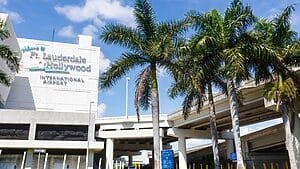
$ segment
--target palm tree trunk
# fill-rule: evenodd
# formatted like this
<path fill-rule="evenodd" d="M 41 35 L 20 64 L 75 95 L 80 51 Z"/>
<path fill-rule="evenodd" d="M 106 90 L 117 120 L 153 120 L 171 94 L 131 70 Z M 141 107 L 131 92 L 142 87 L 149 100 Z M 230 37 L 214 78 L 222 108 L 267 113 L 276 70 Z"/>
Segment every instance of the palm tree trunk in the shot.
<path fill-rule="evenodd" d="M 216 115 L 214 102 L 213 98 L 212 87 L 211 83 L 208 83 L 208 97 L 209 103 L 210 121 L 211 136 L 212 140 L 212 146 L 214 158 L 214 169 L 219 169 L 220 167 L 219 157 L 218 142 L 217 130 L 216 121 Z"/>
<path fill-rule="evenodd" d="M 151 81 L 152 79 L 151 88 L 152 86 L 151 93 L 152 112 L 153 130 L 153 139 L 154 153 L 153 158 L 154 156 L 154 164 L 153 168 L 156 169 L 160 169 L 160 143 L 159 124 L 159 104 L 158 87 L 156 75 L 156 66 L 157 65 L 153 64 L 151 66 Z"/>
<path fill-rule="evenodd" d="M 297 168 L 295 155 L 293 145 L 293 137 L 290 128 L 290 122 L 288 114 L 288 108 L 287 104 L 283 102 L 280 98 L 278 98 L 277 105 L 277 111 L 281 113 L 282 116 L 285 133 L 285 140 L 286 148 L 288 152 L 290 164 L 291 169 Z M 282 88 L 283 84 L 283 76 L 281 72 L 278 72 L 277 77 L 278 77 L 277 81 L 279 88 Z"/>
<path fill-rule="evenodd" d="M 279 104 L 279 112 L 280 112 L 282 116 L 283 122 L 285 133 L 285 140 L 286 148 L 288 152 L 290 164 L 291 169 L 296 169 L 297 167 L 295 155 L 294 151 L 293 142 L 293 137 L 290 128 L 290 122 L 288 114 L 288 108 L 286 104 L 280 101 Z"/>
<path fill-rule="evenodd" d="M 241 142 L 240 137 L 240 129 L 238 113 L 238 104 L 237 95 L 235 87 L 233 80 L 229 80 L 227 83 L 227 88 L 229 95 L 230 110 L 231 114 L 232 124 L 233 131 L 235 144 L 235 148 L 237 157 L 237 169 L 244 169 L 243 159 L 242 152 Z"/>

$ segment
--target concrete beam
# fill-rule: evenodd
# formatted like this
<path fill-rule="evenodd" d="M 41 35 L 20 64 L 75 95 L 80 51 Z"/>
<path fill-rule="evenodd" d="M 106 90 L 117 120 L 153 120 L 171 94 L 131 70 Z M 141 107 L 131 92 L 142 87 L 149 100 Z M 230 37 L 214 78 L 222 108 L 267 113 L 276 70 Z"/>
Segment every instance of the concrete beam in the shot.
<path fill-rule="evenodd" d="M 153 145 L 151 144 L 128 144 L 124 143 L 126 144 L 117 144 L 115 145 L 115 149 L 121 151 L 119 150 L 124 150 L 128 151 L 127 150 L 131 151 L 142 150 L 151 150 L 153 149 Z"/>
<path fill-rule="evenodd" d="M 171 128 L 167 130 L 167 135 L 170 136 L 174 137 L 178 137 L 182 136 L 190 138 L 211 138 L 210 131 L 208 130 L 203 131 L 205 130 L 186 129 Z"/>
<path fill-rule="evenodd" d="M 114 151 L 114 156 L 116 157 L 129 155 L 134 156 L 141 155 L 141 152 L 137 152 L 125 151 Z"/>
<path fill-rule="evenodd" d="M 47 141 L 37 140 L 33 141 L 27 140 L 0 140 L 0 147 L 3 148 L 26 148 L 33 149 L 37 148 L 54 149 L 86 149 L 87 141 Z M 90 144 L 89 148 L 93 150 L 103 150 L 104 148 L 104 143 L 102 142 L 90 142 Z"/>
<path fill-rule="evenodd" d="M 169 136 L 178 137 L 183 136 L 189 138 L 195 138 L 210 139 L 211 137 L 211 135 L 210 130 L 201 130 L 189 129 L 185 129 L 171 128 L 167 130 L 167 135 Z M 222 131 L 223 132 L 218 132 L 218 138 L 221 139 L 233 139 L 233 135 L 232 132 Z"/>
<path fill-rule="evenodd" d="M 135 138 L 152 138 L 153 136 L 153 130 L 151 129 L 141 129 L 137 130 L 124 130 L 106 131 L 99 131 L 99 135 L 97 135 L 101 138 L 107 138 L 118 139 Z M 160 136 L 163 137 L 164 135 L 164 134 L 163 130 L 160 130 Z"/>
<path fill-rule="evenodd" d="M 2 109 L 0 109 L 1 124 L 2 123 L 19 123 L 28 124 L 33 122 L 33 117 L 36 124 L 50 124 L 69 125 L 87 125 L 88 123 L 88 117 L 89 113 L 69 112 L 58 112 L 27 110 Z M 95 112 L 91 112 L 91 117 L 95 117 Z"/>

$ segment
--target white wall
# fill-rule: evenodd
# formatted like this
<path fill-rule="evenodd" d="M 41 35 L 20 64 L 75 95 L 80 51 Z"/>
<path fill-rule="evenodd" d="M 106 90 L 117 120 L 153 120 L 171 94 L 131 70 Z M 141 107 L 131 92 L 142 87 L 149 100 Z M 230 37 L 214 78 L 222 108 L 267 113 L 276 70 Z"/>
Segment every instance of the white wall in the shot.
<path fill-rule="evenodd" d="M 4 22 L 6 25 L 6 29 L 9 31 L 10 37 L 1 41 L 0 40 L 0 44 L 6 45 L 10 47 L 17 55 L 20 55 L 20 49 L 17 41 L 16 36 L 9 18 L 8 14 L 0 13 L 0 20 Z M 5 72 L 11 78 L 12 82 L 16 73 L 16 72 L 11 70 L 7 65 L 6 60 L 0 58 L 0 70 Z M 0 101 L 4 103 L 6 102 L 11 86 L 6 86 L 2 84 L 0 84 Z"/>
<path fill-rule="evenodd" d="M 27 109 L 43 111 L 76 112 L 89 112 L 89 103 L 92 101 L 96 102 L 92 106 L 92 111 L 96 112 L 97 107 L 98 89 L 99 64 L 100 48 L 87 45 L 84 42 L 92 38 L 81 35 L 79 39 L 80 46 L 76 44 L 70 44 L 44 41 L 18 38 L 19 45 L 22 53 L 21 68 L 20 72 L 17 74 L 7 101 L 5 108 L 12 109 Z M 55 60 L 55 58 L 59 58 L 59 60 Z"/>

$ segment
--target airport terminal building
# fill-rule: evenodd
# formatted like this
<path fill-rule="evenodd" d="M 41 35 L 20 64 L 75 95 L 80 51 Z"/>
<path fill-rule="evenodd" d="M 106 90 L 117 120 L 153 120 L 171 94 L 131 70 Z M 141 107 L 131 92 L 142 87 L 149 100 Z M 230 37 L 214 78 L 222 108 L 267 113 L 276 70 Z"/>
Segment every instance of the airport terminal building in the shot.
<path fill-rule="evenodd" d="M 89 161 L 88 166 L 93 166 L 94 159 L 93 155 L 104 149 L 103 141 L 99 141 L 95 140 L 95 114 L 97 110 L 98 90 L 99 64 L 100 48 L 91 46 L 92 38 L 88 36 L 78 35 L 78 44 L 70 44 L 27 39 L 16 38 L 12 27 L 7 15 L 3 14 L 0 17 L 5 21 L 11 35 L 4 43 L 12 47 L 21 57 L 20 63 L 21 67 L 18 73 L 10 71 L 2 60 L 0 67 L 15 79 L 10 87 L 1 85 L 1 89 L 0 130 L 0 169 L 20 168 L 61 168 L 64 166 L 69 169 L 78 167 L 85 168 L 87 159 Z M 87 147 L 89 148 L 89 157 L 85 158 Z M 45 162 L 48 164 L 44 167 Z"/>
<path fill-rule="evenodd" d="M 133 156 L 141 154 L 141 150 L 153 151 L 153 141 L 152 120 L 151 116 L 142 116 L 139 123 L 136 117 L 115 117 L 97 118 L 99 65 L 100 48 L 92 46 L 92 36 L 78 35 L 78 44 L 71 44 L 20 38 L 16 37 L 7 14 L 0 14 L 0 17 L 6 24 L 11 36 L 0 43 L 8 45 L 20 56 L 20 69 L 18 73 L 10 69 L 4 60 L 0 58 L 0 68 L 13 79 L 12 85 L 8 87 L 0 84 L 0 169 L 96 169 L 100 168 L 111 169 L 125 165 L 133 165 Z M 210 139 L 209 118 L 209 107 L 205 101 L 200 115 L 193 110 L 188 119 L 184 119 L 181 110 L 165 115 L 160 115 L 160 144 L 163 149 L 170 149 L 170 143 L 178 142 L 178 149 L 175 153 L 177 168 L 181 169 L 205 167 L 201 164 L 211 166 L 212 151 L 210 145 L 190 150 L 186 149 L 186 139 L 193 138 Z M 268 162 L 282 166 L 286 164 L 288 158 L 284 140 L 284 131 L 281 124 L 242 137 L 243 156 L 248 167 L 262 168 L 264 163 Z M 280 118 L 280 114 L 274 111 L 275 103 L 264 100 L 263 93 L 264 85 L 256 86 L 254 81 L 248 81 L 240 89 L 243 98 L 243 105 L 239 110 L 240 125 L 244 126 L 273 119 Z M 234 163 L 231 158 L 231 153 L 234 152 L 232 128 L 228 100 L 225 95 L 216 95 L 215 100 L 217 121 L 221 163 L 226 169 L 225 165 Z M 294 118 L 294 146 L 298 164 L 300 161 L 300 105 L 296 104 Z M 148 160 L 142 167 L 151 169 L 151 153 L 145 155 Z M 122 159 L 123 156 L 129 156 L 126 160 Z M 300 72 L 298 66 L 294 71 Z"/>

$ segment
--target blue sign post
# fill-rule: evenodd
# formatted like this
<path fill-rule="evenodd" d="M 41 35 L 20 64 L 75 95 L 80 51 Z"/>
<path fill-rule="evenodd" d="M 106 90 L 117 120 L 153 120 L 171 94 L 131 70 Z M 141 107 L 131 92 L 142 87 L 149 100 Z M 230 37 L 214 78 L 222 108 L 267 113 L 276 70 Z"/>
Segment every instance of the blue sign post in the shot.
<path fill-rule="evenodd" d="M 161 153 L 161 159 L 162 169 L 175 169 L 174 156 L 173 150 L 162 150 Z"/>
<path fill-rule="evenodd" d="M 235 161 L 237 160 L 237 157 L 235 152 L 231 152 L 230 155 L 230 160 Z"/>

